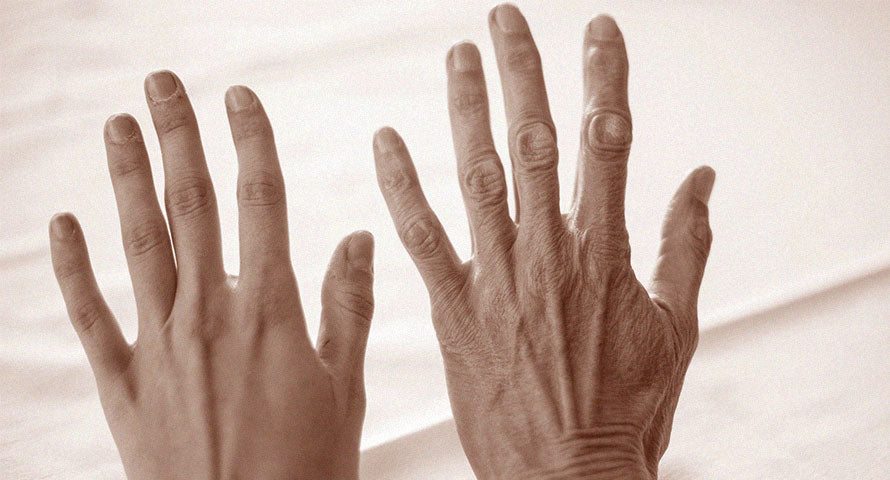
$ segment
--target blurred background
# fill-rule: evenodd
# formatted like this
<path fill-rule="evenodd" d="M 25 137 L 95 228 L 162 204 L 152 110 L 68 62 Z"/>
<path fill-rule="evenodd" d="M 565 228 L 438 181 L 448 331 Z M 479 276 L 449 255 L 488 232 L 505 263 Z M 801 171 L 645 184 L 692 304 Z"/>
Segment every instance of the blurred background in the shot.
<path fill-rule="evenodd" d="M 273 123 L 287 186 L 293 259 L 311 333 L 318 331 L 320 282 L 337 240 L 356 229 L 369 229 L 376 236 L 376 311 L 366 360 L 368 406 L 362 447 L 371 448 L 451 418 L 425 289 L 396 235 L 376 185 L 371 149 L 372 131 L 386 124 L 399 130 L 411 150 L 423 187 L 458 251 L 466 258 L 471 245 L 458 186 L 446 108 L 444 55 L 451 44 L 466 38 L 479 44 L 488 78 L 493 130 L 500 152 L 506 158 L 506 131 L 497 72 L 485 20 L 492 2 L 213 1 L 143 2 L 6 0 L 0 3 L 0 409 L 0 468 L 13 478 L 62 477 L 74 467 L 90 478 L 121 475 L 114 446 L 105 426 L 85 357 L 67 321 L 50 265 L 46 222 L 56 211 L 74 211 L 83 225 L 100 285 L 131 341 L 135 334 L 135 311 L 102 144 L 102 124 L 111 113 L 130 112 L 142 125 L 159 189 L 162 185 L 160 155 L 142 90 L 144 75 L 166 67 L 181 76 L 195 108 L 219 202 L 227 268 L 237 274 L 236 161 L 222 101 L 227 86 L 242 83 L 257 91 Z M 706 330 L 890 267 L 890 5 L 886 2 L 684 2 L 520 1 L 541 53 L 561 153 L 560 174 L 565 208 L 573 181 L 581 115 L 581 44 L 585 23 L 599 12 L 614 15 L 623 30 L 630 61 L 630 99 L 634 120 L 634 143 L 629 166 L 626 214 L 637 276 L 646 283 L 656 258 L 662 216 L 673 191 L 688 170 L 705 163 L 715 168 L 718 177 L 710 205 L 714 242 L 700 297 L 700 325 Z M 838 322 L 854 321 L 838 311 Z"/>

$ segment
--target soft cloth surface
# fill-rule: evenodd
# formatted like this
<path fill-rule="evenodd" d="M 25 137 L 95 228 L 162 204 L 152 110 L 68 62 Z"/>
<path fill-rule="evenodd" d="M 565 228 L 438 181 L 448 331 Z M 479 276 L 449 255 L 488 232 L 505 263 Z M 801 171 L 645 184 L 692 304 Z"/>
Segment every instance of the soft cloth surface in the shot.
<path fill-rule="evenodd" d="M 228 84 L 250 84 L 263 101 L 275 128 L 288 191 L 294 263 L 311 332 L 317 331 L 320 285 L 329 256 L 340 237 L 362 227 L 377 235 L 377 308 L 366 359 L 368 406 L 363 444 L 368 449 L 451 417 L 425 290 L 392 227 L 376 185 L 371 154 L 371 133 L 387 123 L 401 131 L 411 149 L 426 191 L 459 252 L 469 252 L 469 237 L 457 182 L 446 109 L 444 57 L 450 43 L 467 37 L 479 44 L 488 76 L 494 134 L 502 156 L 507 150 L 500 90 L 485 21 L 491 1 L 455 4 L 439 0 L 395 2 L 267 1 L 112 2 L 108 0 L 3 0 L 0 13 L 0 478 L 120 478 L 121 471 L 84 355 L 68 322 L 50 269 L 46 225 L 53 212 L 71 209 L 82 221 L 102 290 L 131 340 L 135 332 L 135 313 L 104 157 L 101 128 L 108 115 L 125 110 L 142 124 L 159 188 L 162 184 L 160 157 L 142 94 L 142 78 L 151 70 L 168 67 L 181 75 L 195 106 L 220 205 L 227 267 L 237 273 L 235 180 L 236 166 L 222 98 Z M 887 3 L 792 6 L 765 2 L 732 8 L 708 2 L 680 6 L 643 3 L 571 1 L 518 3 L 529 19 L 542 55 L 559 140 L 564 207 L 570 198 L 581 108 L 581 41 L 585 23 L 599 12 L 613 13 L 624 31 L 631 63 L 630 94 L 635 129 L 627 193 L 627 217 L 637 275 L 645 281 L 655 261 L 661 216 L 674 189 L 689 169 L 707 162 L 719 173 L 710 206 L 715 240 L 700 300 L 701 324 L 709 326 L 836 278 L 838 273 L 879 264 L 890 241 L 890 169 L 886 168 L 890 144 L 890 47 Z M 734 415 L 682 423 L 677 439 L 698 435 L 709 442 L 686 472 L 731 461 L 746 462 L 757 472 L 759 456 L 733 452 L 733 445 L 782 440 L 792 419 L 782 408 L 793 384 L 812 394 L 828 386 L 858 385 L 841 366 L 853 363 L 878 376 L 879 355 L 855 357 L 886 337 L 838 332 L 847 350 L 801 350 L 801 356 L 765 355 L 781 351 L 771 327 L 763 327 L 746 341 L 763 343 L 762 356 L 732 358 L 740 370 L 698 371 L 701 390 L 731 383 L 723 393 L 729 405 L 758 412 L 751 436 L 739 420 L 735 437 L 699 434 L 740 418 Z M 795 430 L 810 447 L 806 456 L 776 450 L 773 465 L 839 453 L 831 428 L 855 388 L 837 387 L 836 397 L 810 404 L 814 435 Z M 771 369 L 794 366 L 806 375 L 822 372 L 817 383 L 778 383 L 776 396 L 752 397 L 737 373 L 773 380 Z M 880 430 L 865 422 L 866 397 L 847 428 L 860 429 L 864 439 Z M 853 318 L 839 306 L 831 321 L 856 328 L 885 317 Z M 803 348 L 815 333 L 802 329 L 781 348 Z M 695 419 L 694 385 L 680 404 Z M 872 444 L 856 441 L 851 448 L 868 452 Z"/>

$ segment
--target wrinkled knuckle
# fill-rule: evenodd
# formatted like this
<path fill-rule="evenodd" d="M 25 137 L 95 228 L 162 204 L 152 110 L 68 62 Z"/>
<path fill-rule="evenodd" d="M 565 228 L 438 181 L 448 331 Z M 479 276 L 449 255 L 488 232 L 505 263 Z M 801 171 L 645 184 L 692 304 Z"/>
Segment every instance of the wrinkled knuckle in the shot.
<path fill-rule="evenodd" d="M 468 163 L 468 167 L 462 179 L 468 196 L 479 206 L 490 206 L 504 200 L 506 196 L 506 187 L 503 170 L 499 160 L 494 152 L 487 152 L 478 155 Z"/>
<path fill-rule="evenodd" d="M 523 73 L 532 73 L 541 70 L 541 61 L 539 52 L 532 44 L 528 43 L 517 47 L 508 53 L 505 60 L 505 64 L 508 70 L 512 72 Z"/>
<path fill-rule="evenodd" d="M 233 130 L 234 141 L 238 142 L 255 139 L 265 139 L 272 136 L 271 129 L 266 119 L 250 110 L 243 112 L 239 112 L 238 127 Z"/>
<path fill-rule="evenodd" d="M 624 113 L 611 110 L 598 109 L 586 114 L 584 119 L 585 125 L 582 131 L 584 136 L 583 143 L 590 152 L 605 160 L 624 160 L 630 148 L 632 140 L 632 129 L 630 117 Z"/>
<path fill-rule="evenodd" d="M 283 200 L 284 194 L 281 182 L 276 175 L 266 172 L 254 172 L 246 175 L 242 180 L 237 193 L 239 204 L 244 207 L 257 206 L 270 206 L 279 204 Z"/>
<path fill-rule="evenodd" d="M 516 140 L 515 155 L 519 169 L 524 173 L 548 172 L 556 167 L 558 155 L 557 145 L 551 128 L 546 123 L 535 121 L 518 127 L 515 136 Z"/>
<path fill-rule="evenodd" d="M 383 172 L 381 179 L 382 188 L 386 191 L 392 193 L 402 193 L 407 191 L 413 187 L 415 183 L 409 172 L 402 168 L 392 168 Z M 396 159 L 385 159 L 385 163 L 394 163 Z M 387 153 L 386 156 L 395 156 L 395 153 Z"/>
<path fill-rule="evenodd" d="M 465 90 L 456 93 L 452 99 L 452 104 L 454 109 L 461 117 L 468 118 L 472 118 L 481 117 L 487 114 L 487 103 L 485 93 L 473 90 Z"/>
<path fill-rule="evenodd" d="M 374 310 L 374 306 L 373 295 L 367 287 L 356 285 L 347 285 L 341 292 L 337 300 L 338 306 L 345 315 L 353 320 L 356 325 L 360 327 L 367 328 L 371 321 Z"/>
<path fill-rule="evenodd" d="M 128 256 L 135 258 L 141 257 L 165 245 L 167 238 L 166 228 L 154 222 L 145 222 L 139 224 L 128 230 L 124 235 L 124 247 Z"/>
<path fill-rule="evenodd" d="M 95 302 L 88 301 L 76 304 L 72 309 L 70 316 L 71 322 L 77 332 L 81 334 L 89 333 L 97 323 L 103 314 L 102 308 Z"/>
<path fill-rule="evenodd" d="M 185 135 L 192 125 L 192 122 L 187 114 L 179 109 L 173 109 L 158 116 L 155 122 L 156 129 L 159 136 L 170 137 L 174 136 Z"/>
<path fill-rule="evenodd" d="M 78 276 L 84 271 L 86 267 L 82 261 L 78 259 L 67 259 L 58 261 L 54 264 L 54 268 L 56 276 L 59 280 L 68 280 Z"/>
<path fill-rule="evenodd" d="M 433 219 L 428 216 L 419 216 L 407 220 L 404 224 L 400 232 L 400 236 L 407 249 L 416 257 L 421 258 L 427 258 L 433 256 L 438 249 L 441 241 L 437 232 L 437 226 Z"/>
<path fill-rule="evenodd" d="M 149 172 L 148 163 L 142 160 L 142 159 L 132 155 L 126 155 L 110 160 L 108 165 L 110 173 L 113 177 L 125 177 L 134 174 L 141 174 Z"/>
<path fill-rule="evenodd" d="M 184 179 L 170 186 L 167 196 L 167 206 L 171 217 L 178 218 L 190 217 L 199 215 L 207 211 L 210 207 L 212 203 L 212 189 L 208 180 L 200 178 L 193 177 Z"/>

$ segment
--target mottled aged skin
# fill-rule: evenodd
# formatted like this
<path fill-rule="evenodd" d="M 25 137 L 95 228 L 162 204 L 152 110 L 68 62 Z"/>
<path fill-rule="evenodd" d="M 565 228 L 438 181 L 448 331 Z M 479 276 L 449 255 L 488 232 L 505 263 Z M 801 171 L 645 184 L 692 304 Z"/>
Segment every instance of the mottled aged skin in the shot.
<path fill-rule="evenodd" d="M 284 188 L 270 125 L 256 96 L 245 87 L 232 87 L 225 98 L 239 162 L 238 196 L 241 266 L 239 279 L 225 274 L 222 263 L 218 214 L 195 118 L 181 82 L 171 72 L 156 72 L 146 80 L 146 93 L 163 154 L 166 208 L 171 233 L 158 205 L 144 143 L 135 119 L 124 114 L 109 118 L 105 133 L 109 167 L 120 214 L 122 235 L 139 313 L 139 333 L 136 343 L 128 346 L 99 292 L 89 262 L 82 231 L 71 214 L 56 215 L 50 225 L 53 263 L 72 321 L 93 367 L 103 407 L 129 479 L 311 478 L 318 479 L 358 478 L 359 442 L 364 414 L 363 358 L 373 306 L 372 283 L 373 238 L 366 232 L 351 234 L 335 251 L 323 287 L 321 328 L 317 351 L 309 340 L 290 259 Z"/>
<path fill-rule="evenodd" d="M 424 197 L 405 145 L 393 129 L 383 128 L 374 136 L 378 178 L 401 239 L 417 265 L 430 293 L 433 320 L 441 346 L 458 433 L 473 469 L 480 478 L 656 478 L 658 463 L 668 444 L 672 419 L 685 373 L 697 342 L 697 293 L 710 244 L 706 205 L 715 173 L 707 166 L 692 172 L 675 195 L 666 219 L 659 262 L 650 293 L 639 283 L 629 263 L 630 253 L 624 218 L 626 165 L 631 139 L 631 119 L 627 99 L 627 60 L 622 36 L 611 17 L 596 17 L 587 28 L 584 49 L 584 113 L 573 207 L 567 215 L 560 214 L 555 133 L 549 111 L 539 56 L 524 18 L 513 5 L 502 5 L 491 11 L 490 24 L 505 98 L 517 209 L 516 222 L 508 214 L 504 173 L 491 137 L 486 93 L 479 52 L 473 44 L 457 43 L 448 54 L 449 104 L 460 183 L 473 237 L 473 258 L 462 264 Z"/>

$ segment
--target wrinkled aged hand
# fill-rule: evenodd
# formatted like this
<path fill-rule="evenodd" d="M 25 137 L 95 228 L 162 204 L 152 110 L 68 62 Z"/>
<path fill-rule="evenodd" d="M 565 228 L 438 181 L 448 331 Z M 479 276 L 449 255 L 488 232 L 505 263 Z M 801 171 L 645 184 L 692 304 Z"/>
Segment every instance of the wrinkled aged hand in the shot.
<path fill-rule="evenodd" d="M 108 163 L 119 211 L 123 241 L 138 308 L 138 340 L 129 346 L 99 292 L 91 269 L 81 228 L 69 213 L 55 216 L 50 229 L 54 267 L 71 319 L 93 368 L 105 414 L 130 479 L 304 478 L 357 478 L 360 434 L 364 415 L 363 359 L 372 309 L 372 236 L 362 231 L 345 238 L 334 253 L 323 287 L 321 329 L 316 352 L 309 339 L 290 259 L 284 186 L 269 122 L 256 96 L 246 87 L 232 87 L 226 94 L 226 105 L 239 163 L 238 184 L 240 251 L 240 277 L 227 276 L 223 268 L 219 223 L 214 192 L 204 157 L 195 116 L 180 81 L 168 71 L 151 74 L 146 82 L 147 98 L 163 155 L 166 207 L 173 247 L 154 190 L 147 154 L 135 119 L 124 114 L 109 118 L 105 130 Z"/>
<path fill-rule="evenodd" d="M 611 17 L 597 17 L 587 27 L 584 49 L 584 112 L 573 206 L 567 216 L 560 215 L 555 134 L 545 90 L 540 59 L 526 22 L 515 6 L 496 6 L 489 19 L 505 99 L 513 177 L 517 195 L 517 222 L 509 218 L 504 174 L 490 134 L 486 91 L 478 50 L 470 43 L 454 45 L 447 58 L 449 108 L 461 188 L 473 238 L 473 258 L 462 264 L 424 197 L 406 147 L 394 131 L 384 127 L 375 136 L 375 155 L 379 182 L 400 237 L 429 289 L 433 319 L 444 360 L 450 397 L 460 438 L 473 469 L 480 478 L 655 478 L 660 457 L 667 447 L 673 415 L 687 366 L 697 343 L 697 296 L 711 240 L 706 204 L 715 177 L 707 166 L 693 171 L 675 194 L 664 224 L 660 254 L 650 293 L 638 282 L 628 260 L 630 253 L 624 217 L 626 166 L 631 138 L 631 120 L 627 98 L 627 61 L 623 37 Z"/>

